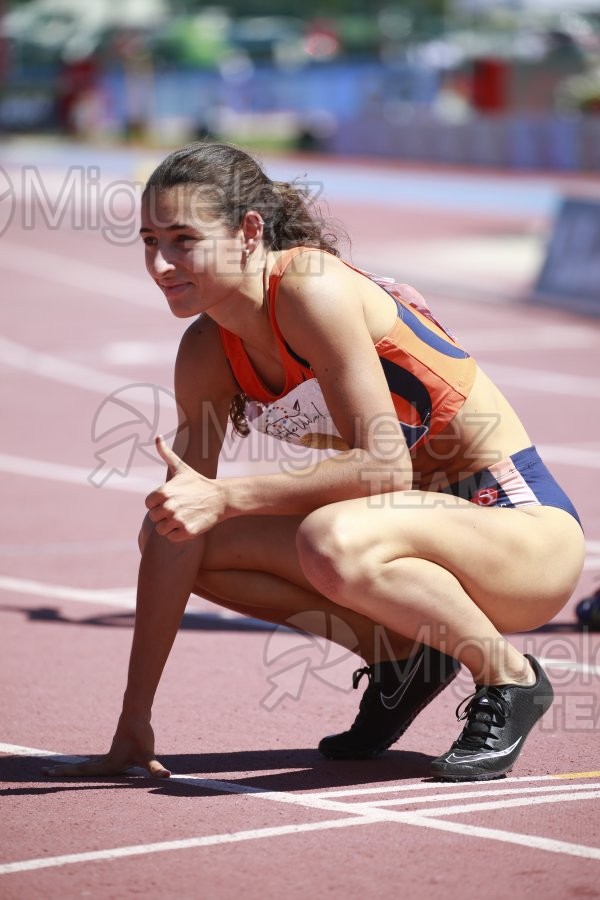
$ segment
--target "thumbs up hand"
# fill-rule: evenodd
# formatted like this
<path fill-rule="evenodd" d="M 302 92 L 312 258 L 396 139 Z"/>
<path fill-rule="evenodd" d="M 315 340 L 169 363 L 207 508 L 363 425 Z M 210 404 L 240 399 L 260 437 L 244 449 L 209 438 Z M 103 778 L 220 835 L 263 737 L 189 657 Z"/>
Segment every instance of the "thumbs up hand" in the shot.
<path fill-rule="evenodd" d="M 170 475 L 173 476 L 177 473 L 178 469 L 191 469 L 166 443 L 161 435 L 158 435 L 155 440 L 156 449 L 161 457 L 168 466 Z"/>
<path fill-rule="evenodd" d="M 216 525 L 224 516 L 226 508 L 224 491 L 217 481 L 205 478 L 189 466 L 175 453 L 171 450 L 160 435 L 156 439 L 156 447 L 159 454 L 168 466 L 170 476 L 170 480 L 148 495 L 145 502 L 149 512 L 149 518 L 155 523 L 156 531 L 170 540 L 179 542 L 191 540 Z"/>

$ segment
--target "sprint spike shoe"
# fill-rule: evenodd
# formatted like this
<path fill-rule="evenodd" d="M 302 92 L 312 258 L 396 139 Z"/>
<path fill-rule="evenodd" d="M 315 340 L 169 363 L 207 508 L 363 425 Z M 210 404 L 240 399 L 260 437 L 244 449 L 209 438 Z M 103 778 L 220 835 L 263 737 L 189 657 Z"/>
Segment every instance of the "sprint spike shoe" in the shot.
<path fill-rule="evenodd" d="M 481 686 L 456 709 L 458 721 L 467 720 L 462 732 L 448 752 L 432 762 L 430 772 L 435 779 L 455 781 L 469 781 L 488 780 L 502 777 L 511 770 L 523 747 L 526 738 L 533 726 L 551 706 L 553 698 L 553 689 L 542 668 L 535 658 L 525 654 L 536 676 L 536 682 L 531 685 L 506 684 L 497 686 Z"/>
<path fill-rule="evenodd" d="M 334 759 L 360 759 L 373 758 L 391 746 L 406 730 L 415 718 L 456 676 L 460 668 L 458 661 L 427 646 L 421 646 L 409 659 L 374 664 L 358 670 L 353 674 L 353 686 L 356 690 L 363 675 L 367 675 L 368 684 L 361 701 L 357 717 L 348 731 L 324 737 L 317 747 L 323 756 Z"/>

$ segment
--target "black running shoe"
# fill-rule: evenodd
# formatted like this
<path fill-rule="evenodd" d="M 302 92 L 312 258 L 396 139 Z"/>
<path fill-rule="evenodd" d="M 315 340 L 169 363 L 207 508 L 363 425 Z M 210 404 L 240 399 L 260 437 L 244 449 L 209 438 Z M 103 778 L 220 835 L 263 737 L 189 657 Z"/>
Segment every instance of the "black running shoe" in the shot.
<path fill-rule="evenodd" d="M 449 751 L 432 762 L 430 771 L 433 778 L 454 781 L 487 780 L 502 777 L 511 770 L 523 747 L 526 737 L 534 725 L 551 706 L 553 698 L 553 689 L 537 660 L 526 654 L 536 676 L 536 682 L 529 686 L 510 684 L 495 686 L 482 686 L 472 695 L 460 704 L 456 711 L 459 721 L 466 719 L 466 723 L 461 734 Z M 467 704 L 462 713 L 461 708 Z"/>
<path fill-rule="evenodd" d="M 325 757 L 335 759 L 356 759 L 373 758 L 391 746 L 406 730 L 415 718 L 456 676 L 460 668 L 458 661 L 427 646 L 423 646 L 407 660 L 385 662 L 371 665 L 356 671 L 353 676 L 353 686 L 356 690 L 363 675 L 368 676 L 368 685 L 362 698 L 357 717 L 348 731 L 324 737 L 317 748 Z"/>

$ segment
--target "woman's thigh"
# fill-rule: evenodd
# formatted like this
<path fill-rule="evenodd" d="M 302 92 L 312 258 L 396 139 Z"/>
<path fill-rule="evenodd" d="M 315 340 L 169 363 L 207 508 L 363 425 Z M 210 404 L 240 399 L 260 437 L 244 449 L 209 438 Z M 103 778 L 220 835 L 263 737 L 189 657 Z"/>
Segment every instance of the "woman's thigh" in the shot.
<path fill-rule="evenodd" d="M 376 578 L 378 567 L 399 559 L 412 557 L 429 560 L 453 574 L 473 601 L 501 628 L 505 619 L 523 628 L 534 627 L 557 613 L 573 591 L 581 571 L 585 550 L 581 528 L 572 516 L 562 510 L 538 506 L 519 508 L 482 507 L 448 495 L 409 491 L 332 504 L 310 515 L 302 524 L 300 538 L 302 547 L 308 546 L 328 564 L 338 565 L 338 577 L 352 579 L 352 571 L 358 568 Z"/>
<path fill-rule="evenodd" d="M 297 531 L 302 521 L 302 516 L 243 516 L 223 522 L 207 533 L 202 568 L 209 571 L 244 570 L 270 573 L 313 592 L 315 588 L 307 579 L 300 565 L 296 544 Z"/>

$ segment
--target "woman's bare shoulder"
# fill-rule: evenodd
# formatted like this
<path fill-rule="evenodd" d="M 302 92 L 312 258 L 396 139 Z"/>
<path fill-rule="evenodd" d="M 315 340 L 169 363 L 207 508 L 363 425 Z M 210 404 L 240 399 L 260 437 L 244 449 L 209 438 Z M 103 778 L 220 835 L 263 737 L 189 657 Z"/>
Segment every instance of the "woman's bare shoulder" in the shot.
<path fill-rule="evenodd" d="M 341 332 L 347 326 L 358 327 L 358 322 L 369 334 L 374 343 L 388 332 L 397 315 L 396 305 L 390 296 L 365 273 L 338 257 L 318 250 L 309 250 L 294 258 L 295 267 L 286 270 L 281 282 L 277 310 L 278 322 L 283 332 L 296 336 L 299 330 L 310 323 L 316 327 L 335 328 Z"/>
<path fill-rule="evenodd" d="M 364 277 L 350 267 L 340 258 L 318 249 L 306 248 L 286 265 L 278 289 L 278 315 L 293 317 L 311 310 L 322 312 L 330 304 L 336 305 L 343 300 L 346 309 L 355 305 L 357 311 L 361 305 L 359 288 Z"/>

